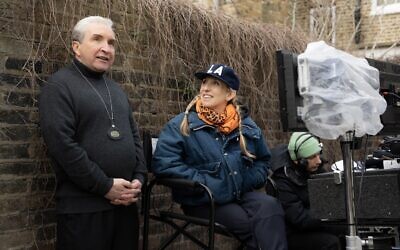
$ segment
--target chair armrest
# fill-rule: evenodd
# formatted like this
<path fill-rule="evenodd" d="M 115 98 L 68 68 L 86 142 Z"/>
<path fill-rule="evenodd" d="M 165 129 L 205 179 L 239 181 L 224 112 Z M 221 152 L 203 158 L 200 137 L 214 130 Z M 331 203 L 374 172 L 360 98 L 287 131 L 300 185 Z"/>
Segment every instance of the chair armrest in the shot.
<path fill-rule="evenodd" d="M 214 197 L 212 192 L 206 185 L 199 182 L 181 178 L 159 177 L 156 176 L 147 186 L 146 191 L 145 199 L 149 201 L 152 190 L 154 186 L 159 185 L 165 186 L 171 188 L 180 189 L 191 192 L 194 194 L 200 194 L 205 193 L 208 198 L 210 207 L 210 212 L 212 209 L 212 215 L 214 212 L 215 204 Z M 214 217 L 214 215 L 210 216 Z"/>
<path fill-rule="evenodd" d="M 175 188 L 179 189 L 188 190 L 194 193 L 195 194 L 200 194 L 204 192 L 204 191 L 208 192 L 208 188 L 204 185 L 196 181 L 194 181 L 186 179 L 178 178 L 160 177 L 156 177 L 155 180 L 156 184 L 166 186 L 171 188 Z"/>
<path fill-rule="evenodd" d="M 185 179 L 179 178 L 158 177 L 157 178 L 156 176 L 157 182 L 157 184 L 164 185 L 170 187 L 179 188 L 183 188 L 187 187 L 194 188 L 199 186 L 199 182 Z"/>

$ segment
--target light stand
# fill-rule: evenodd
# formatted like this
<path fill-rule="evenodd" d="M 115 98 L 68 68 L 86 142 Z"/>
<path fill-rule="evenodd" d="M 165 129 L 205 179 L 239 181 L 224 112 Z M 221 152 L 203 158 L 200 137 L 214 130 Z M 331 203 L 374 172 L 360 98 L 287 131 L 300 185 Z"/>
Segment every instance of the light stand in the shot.
<path fill-rule="evenodd" d="M 353 144 L 354 136 L 352 131 L 348 131 L 345 135 L 340 137 L 340 143 L 342 152 L 344 167 L 345 186 L 346 208 L 346 213 L 348 225 L 348 231 L 349 235 L 346 235 L 346 250 L 362 250 L 362 242 L 359 236 L 357 236 L 357 231 L 355 221 L 355 214 L 354 191 L 354 183 L 353 168 L 354 170 L 351 148 Z"/>
<path fill-rule="evenodd" d="M 348 225 L 348 231 L 349 235 L 346 235 L 346 250 L 362 250 L 362 242 L 359 236 L 357 236 L 355 209 L 354 196 L 354 183 L 353 168 L 354 170 L 352 155 L 351 151 L 354 139 L 354 135 L 353 131 L 348 131 L 345 135 L 340 137 L 340 143 L 342 152 L 344 167 L 345 188 L 346 206 L 346 213 Z"/>

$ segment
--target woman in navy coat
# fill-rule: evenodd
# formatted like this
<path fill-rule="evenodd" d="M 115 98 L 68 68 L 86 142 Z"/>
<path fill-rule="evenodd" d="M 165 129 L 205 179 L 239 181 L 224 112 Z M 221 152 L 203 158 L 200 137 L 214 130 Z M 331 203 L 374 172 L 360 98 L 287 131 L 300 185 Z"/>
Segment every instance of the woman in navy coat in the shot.
<path fill-rule="evenodd" d="M 231 67 L 221 64 L 213 64 L 205 72 L 198 72 L 194 75 L 202 81 L 199 93 L 188 105 L 185 112 L 180 114 L 167 123 L 160 135 L 154 155 L 152 164 L 153 172 L 159 176 L 189 179 L 207 185 L 213 193 L 216 204 L 215 217 L 217 222 L 223 225 L 245 241 L 248 249 L 257 249 L 282 250 L 287 249 L 284 222 L 284 214 L 280 204 L 276 199 L 260 192 L 255 191 L 263 186 L 266 180 L 266 173 L 269 166 L 270 154 L 260 129 L 248 115 L 245 109 L 241 108 L 236 101 L 236 93 L 239 88 L 239 79 Z M 207 198 L 206 194 L 196 195 L 173 190 L 173 196 L 175 201 L 181 204 L 185 214 L 206 218 L 208 214 Z"/>

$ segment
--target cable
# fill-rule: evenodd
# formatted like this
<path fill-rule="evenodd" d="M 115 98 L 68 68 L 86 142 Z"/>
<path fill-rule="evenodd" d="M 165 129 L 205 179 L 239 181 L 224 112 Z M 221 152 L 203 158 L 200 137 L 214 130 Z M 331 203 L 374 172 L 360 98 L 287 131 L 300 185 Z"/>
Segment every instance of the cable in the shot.
<path fill-rule="evenodd" d="M 387 91 L 381 93 L 384 95 L 391 95 L 399 99 L 400 99 L 400 96 L 396 94 L 391 92 L 385 92 Z"/>
<path fill-rule="evenodd" d="M 356 231 L 357 236 L 358 234 L 358 228 L 357 215 L 356 213 L 357 209 L 356 209 L 358 204 L 357 203 L 355 200 L 355 197 L 353 196 L 353 206 L 354 212 L 353 210 L 354 218 L 354 224 Z M 353 130 L 352 140 L 351 145 L 351 151 L 352 157 L 351 157 L 353 162 L 351 162 L 352 166 L 354 162 L 354 157 L 355 139 L 355 130 Z M 355 175 L 354 166 L 351 173 L 352 177 L 353 181 L 354 181 L 353 186 L 353 193 L 355 196 L 354 190 L 356 178 L 355 180 Z"/>
<path fill-rule="evenodd" d="M 360 202 L 362 191 L 363 179 L 365 171 L 366 173 L 366 168 L 365 164 L 364 162 L 364 167 L 361 169 L 361 173 L 359 185 L 358 196 L 357 200 L 357 204 L 361 203 Z M 366 135 L 366 137 L 364 147 L 364 151 L 362 159 L 364 159 L 364 161 L 365 163 L 365 161 L 367 157 L 367 147 L 369 136 L 370 135 Z"/>
<path fill-rule="evenodd" d="M 360 203 L 362 193 L 362 189 L 364 177 L 364 172 L 365 174 L 366 170 L 365 164 L 363 165 L 361 165 L 361 172 L 359 184 L 359 188 L 358 193 L 357 200 L 355 203 L 355 209 Z M 364 159 L 364 163 L 367 157 L 367 147 L 368 143 L 369 135 L 366 135 L 366 137 L 364 145 L 364 150 L 362 159 Z M 356 227 L 358 227 L 357 218 L 357 216 L 355 216 L 355 221 Z M 358 163 L 357 164 L 358 166 Z"/>

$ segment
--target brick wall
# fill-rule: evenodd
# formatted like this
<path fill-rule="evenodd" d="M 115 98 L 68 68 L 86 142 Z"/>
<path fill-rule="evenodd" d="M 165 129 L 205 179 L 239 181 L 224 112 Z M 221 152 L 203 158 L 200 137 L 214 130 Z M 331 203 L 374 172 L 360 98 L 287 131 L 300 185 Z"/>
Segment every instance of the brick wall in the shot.
<path fill-rule="evenodd" d="M 34 68 L 39 74 L 43 72 L 43 66 L 41 62 L 31 60 L 31 43 L 24 41 L 23 37 L 29 29 L 27 20 L 30 12 L 24 12 L 21 7 L 24 3 L 13 1 L 1 1 L 0 6 L 0 111 L 0 221 L 0 249 L 27 249 L 34 248 L 41 249 L 52 248 L 55 230 L 54 223 L 54 203 L 52 197 L 55 184 L 55 179 L 44 155 L 42 145 L 38 135 L 38 115 L 35 107 L 37 99 L 37 83 L 42 81 L 31 73 Z M 29 2 L 26 7 L 30 7 Z"/>
<path fill-rule="evenodd" d="M 374 47 L 388 47 L 397 42 L 400 36 L 400 31 L 398 28 L 398 24 L 400 21 L 400 13 L 380 15 L 371 15 L 371 1 L 362 1 L 360 6 L 361 10 L 360 37 L 358 42 L 355 42 L 356 23 L 355 19 L 356 1 L 338 0 L 335 1 L 336 11 L 336 41 L 335 46 L 340 49 L 351 51 L 361 49 L 370 49 Z M 296 8 L 296 18 L 295 18 L 297 27 L 307 32 L 310 32 L 310 21 L 309 17 L 311 8 L 312 8 L 325 1 L 312 1 L 298 1 Z M 330 1 L 326 1 L 325 6 L 330 6 Z M 322 39 L 327 40 L 323 36 Z"/>
<path fill-rule="evenodd" d="M 389 46 L 396 42 L 399 43 L 400 33 L 400 29 L 397 27 L 400 22 L 400 13 L 379 15 L 370 15 L 371 7 L 371 1 L 362 1 L 361 11 L 361 15 L 363 19 L 361 27 L 361 42 L 358 48 L 371 48 L 372 46 L 383 47 Z"/>
<path fill-rule="evenodd" d="M 55 235 L 55 207 L 54 200 L 55 178 L 39 132 L 37 103 L 40 84 L 53 72 L 71 59 L 71 54 L 66 53 L 69 49 L 68 36 L 73 23 L 77 20 L 75 11 L 86 11 L 80 15 L 91 14 L 106 15 L 104 9 L 99 8 L 99 1 L 84 2 L 83 9 L 74 9 L 71 1 L 53 1 L 56 5 L 55 19 L 65 25 L 56 27 L 54 21 L 49 19 L 49 6 L 47 1 L 25 1 L 3 0 L 0 4 L 0 163 L 0 249 L 54 249 Z M 111 73 L 112 78 L 120 82 L 122 86 L 128 93 L 138 121 L 142 130 L 159 130 L 160 116 L 155 115 L 153 104 L 155 98 L 154 94 L 157 89 L 157 76 L 148 70 L 143 72 L 145 67 L 141 60 L 140 56 L 135 57 L 135 50 L 123 54 L 120 50 L 116 58 L 116 62 Z M 180 91 L 171 89 L 166 92 L 171 99 L 171 113 L 179 112 L 174 96 Z M 117 28 L 121 29 L 119 22 L 122 15 L 115 10 L 112 17 L 117 24 Z M 127 36 L 120 38 L 120 45 L 131 42 Z M 62 12 L 63 7 L 73 10 L 68 13 Z M 178 86 L 180 85 L 171 80 L 171 85 Z M 128 73 L 125 67 L 133 67 Z M 153 82 L 152 86 L 148 86 L 148 82 Z M 145 53 L 145 49 L 141 48 L 141 52 Z"/>
<path fill-rule="evenodd" d="M 337 48 L 349 51 L 360 49 L 368 49 L 372 47 L 387 47 L 397 42 L 400 36 L 400 29 L 397 28 L 400 21 L 400 13 L 381 15 L 370 15 L 372 0 L 360 1 L 361 18 L 360 31 L 360 37 L 357 43 L 354 42 L 356 30 L 355 12 L 357 5 L 357 0 L 335 0 L 336 12 L 336 40 L 335 45 Z M 331 6 L 332 1 L 316 0 L 296 1 L 266 0 L 262 1 L 258 0 L 246 0 L 244 1 L 220 1 L 220 5 L 219 10 L 232 16 L 239 17 L 247 20 L 280 24 L 287 26 L 293 26 L 308 33 L 310 32 L 310 9 L 320 6 Z M 213 1 L 206 1 L 192 0 L 197 4 L 210 9 L 213 5 Z M 323 39 L 329 42 L 332 40 L 323 37 L 317 37 L 310 34 L 312 40 Z"/>

